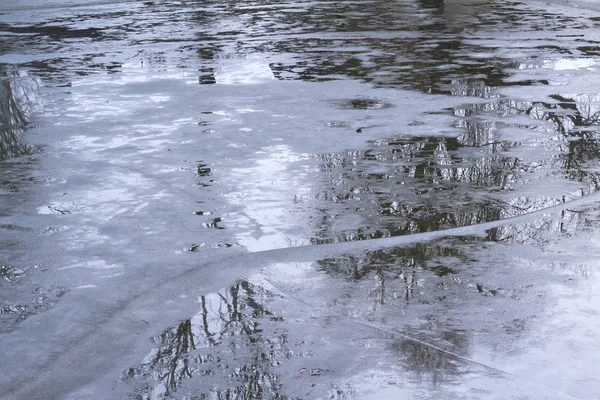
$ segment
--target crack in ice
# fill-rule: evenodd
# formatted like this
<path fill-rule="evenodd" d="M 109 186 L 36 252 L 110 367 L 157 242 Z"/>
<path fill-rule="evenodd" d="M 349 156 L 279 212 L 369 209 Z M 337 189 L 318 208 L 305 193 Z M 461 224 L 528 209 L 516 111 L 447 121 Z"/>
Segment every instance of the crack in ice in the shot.
<path fill-rule="evenodd" d="M 193 313 L 197 306 L 191 293 L 217 291 L 224 281 L 232 281 L 259 269 L 270 263 L 313 261 L 335 255 L 377 250 L 426 242 L 445 237 L 482 235 L 487 230 L 510 224 L 520 223 L 564 210 L 593 204 L 600 201 L 600 191 L 576 199 L 510 218 L 473 225 L 403 236 L 357 241 L 283 248 L 240 254 L 189 266 L 179 274 L 157 284 L 148 284 L 144 287 L 130 286 L 130 291 L 111 301 L 90 299 L 78 291 L 73 293 L 70 300 L 27 321 L 11 336 L 6 336 L 1 347 L 6 364 L 15 366 L 8 384 L 1 388 L 1 395 L 32 399 L 63 398 L 86 389 L 86 385 L 110 385 L 119 373 L 138 361 L 142 354 L 146 354 L 151 344 L 139 338 L 148 337 Z M 23 365 L 23 354 L 19 350 L 24 332 L 29 337 L 48 337 L 36 351 L 44 355 L 45 346 L 54 356 L 49 359 L 32 362 L 38 366 Z M 412 340 L 505 375 L 508 373 L 448 351 L 398 332 L 355 320 L 361 324 Z M 74 318 L 80 332 L 64 337 L 55 333 L 64 331 L 65 318 Z M 86 310 L 85 316 L 72 317 L 70 313 L 80 314 L 82 307 Z M 577 397 L 565 394 L 572 399 Z"/>

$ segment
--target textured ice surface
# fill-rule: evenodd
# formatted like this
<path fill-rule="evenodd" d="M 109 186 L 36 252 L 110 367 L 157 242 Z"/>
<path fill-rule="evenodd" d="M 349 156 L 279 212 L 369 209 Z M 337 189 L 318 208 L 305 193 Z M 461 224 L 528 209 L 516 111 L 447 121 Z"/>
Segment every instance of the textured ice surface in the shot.
<path fill-rule="evenodd" d="M 595 398 L 598 386 L 598 239 L 599 131 L 597 12 L 582 8 L 487 1 L 259 2 L 43 2 L 29 0 L 0 5 L 1 136 L 4 147 L 16 148 L 0 164 L 0 397 L 17 399 L 82 398 L 169 398 L 494 399 Z"/>

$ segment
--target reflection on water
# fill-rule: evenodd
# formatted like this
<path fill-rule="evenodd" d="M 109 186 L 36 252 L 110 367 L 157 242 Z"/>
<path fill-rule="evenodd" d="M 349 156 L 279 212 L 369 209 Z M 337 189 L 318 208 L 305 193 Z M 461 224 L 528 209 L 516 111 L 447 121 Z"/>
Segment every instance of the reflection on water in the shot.
<path fill-rule="evenodd" d="M 455 376 L 465 372 L 462 367 L 459 359 L 452 354 L 444 352 L 424 343 L 432 343 L 438 345 L 431 337 L 422 336 L 418 338 L 423 342 L 404 339 L 393 343 L 392 348 L 398 355 L 408 370 L 412 371 L 418 377 L 426 379 L 431 381 L 434 387 L 442 383 L 451 381 L 457 378 Z M 444 331 L 440 333 L 437 339 L 441 346 L 455 353 L 463 353 L 467 350 L 469 341 L 468 335 L 463 332 Z"/>
<path fill-rule="evenodd" d="M 328 394 L 334 398 L 362 398 L 365 383 L 348 371 L 341 381 L 331 370 L 307 366 L 290 368 L 299 357 L 313 363 L 333 362 L 340 370 L 351 369 L 328 353 L 328 347 L 344 347 L 352 370 L 366 370 L 375 375 L 391 374 L 391 381 L 400 382 L 400 388 L 415 398 L 428 398 L 422 393 L 439 390 L 453 398 L 466 398 L 464 392 L 473 388 L 463 383 L 487 375 L 500 380 L 499 393 L 513 393 L 516 377 L 500 369 L 474 345 L 482 339 L 502 357 L 515 346 L 525 346 L 535 326 L 540 324 L 540 316 L 530 305 L 551 302 L 548 284 L 564 274 L 573 278 L 583 273 L 576 263 L 566 262 L 562 265 L 534 258 L 516 267 L 515 258 L 507 258 L 503 247 L 488 251 L 485 239 L 450 239 L 441 243 L 370 253 L 365 259 L 325 260 L 319 264 L 330 279 L 325 280 L 311 272 L 287 271 L 288 265 L 272 272 L 276 292 L 244 280 L 226 290 L 198 298 L 200 311 L 194 316 L 154 338 L 156 346 L 138 367 L 129 370 L 124 381 L 137 385 L 138 398 L 196 398 L 210 399 L 295 398 L 326 382 L 336 388 Z M 524 398 L 537 392 L 526 384 L 517 391 Z M 296 352 L 299 341 L 309 343 L 310 354 Z M 546 264 L 536 271 L 524 271 L 527 262 Z M 270 306 L 288 295 L 295 302 Z M 367 390 L 380 390 L 390 382 L 380 382 Z M 280 289 L 292 288 L 294 294 L 278 293 Z M 506 278 L 511 273 L 517 275 L 518 282 Z M 339 326 L 334 336 L 327 326 Z M 323 377 L 323 380 L 308 380 L 309 377 Z M 307 302 L 316 305 L 307 310 Z M 553 393 L 550 384 L 545 393 Z M 371 359 L 377 360 L 372 371 Z M 306 398 L 322 398 L 306 394 Z M 273 312 L 277 307 L 285 312 Z"/>
<path fill-rule="evenodd" d="M 538 10 L 518 9 L 516 4 L 491 1 L 471 2 L 413 1 L 391 2 L 371 1 L 367 8 L 360 2 L 282 2 L 275 5 L 265 0 L 247 4 L 212 1 L 207 3 L 147 2 L 101 8 L 74 7 L 63 15 L 47 17 L 52 21 L 33 23 L 25 18 L 18 24 L 0 23 L 0 31 L 7 39 L 0 50 L 9 55 L 20 48 L 31 48 L 37 59 L 22 61 L 25 66 L 48 79 L 65 84 L 75 76 L 128 73 L 126 64 L 133 59 L 154 72 L 171 73 L 175 68 L 198 71 L 196 80 L 202 84 L 264 82 L 276 78 L 281 80 L 296 79 L 315 82 L 350 77 L 389 87 L 409 87 L 432 93 L 472 93 L 482 81 L 488 88 L 518 85 L 530 85 L 545 79 L 525 79 L 519 82 L 510 82 L 505 79 L 511 75 L 503 69 L 513 67 L 515 58 L 531 56 L 531 48 L 540 52 L 552 45 L 558 53 L 569 51 L 544 35 L 544 31 L 568 32 L 587 27 L 582 21 Z M 503 49 L 494 42 L 505 33 L 538 32 L 541 37 L 529 42 L 525 36 L 516 49 Z"/>
<path fill-rule="evenodd" d="M 230 10 L 240 22 L 236 27 L 237 49 L 241 54 L 259 52 L 292 55 L 289 60 L 269 64 L 278 79 L 299 79 L 311 81 L 323 81 L 344 76 L 361 79 L 378 85 L 416 88 L 429 93 L 448 93 L 450 84 L 458 79 L 467 82 L 474 76 L 484 76 L 483 81 L 489 88 L 516 84 L 529 85 L 536 81 L 506 82 L 508 74 L 502 70 L 512 64 L 501 56 L 490 56 L 483 43 L 468 37 L 474 30 L 484 40 L 504 32 L 522 29 L 576 29 L 582 27 L 576 21 L 549 13 L 544 15 L 545 26 L 527 26 L 529 14 L 523 10 L 515 10 L 511 4 L 489 1 L 447 5 L 440 1 L 396 2 L 375 1 L 369 3 L 368 10 L 359 2 L 332 3 L 328 2 L 309 4 L 304 8 L 295 9 L 293 13 L 271 13 L 267 5 L 258 5 L 250 8 L 238 7 Z M 265 32 L 274 40 L 266 41 Z M 487 54 L 480 57 L 478 53 Z"/>
<path fill-rule="evenodd" d="M 28 144 L 25 134 L 29 124 L 31 115 L 38 102 L 36 95 L 39 83 L 36 79 L 28 77 L 25 73 L 13 68 L 4 69 L 0 64 L 0 219 L 4 219 L 0 224 L 0 278 L 2 296 L 0 296 L 0 332 L 8 332 L 14 330 L 16 325 L 29 316 L 46 310 L 54 304 L 57 298 L 64 294 L 64 288 L 48 289 L 34 288 L 29 294 L 21 288 L 20 282 L 32 269 L 30 264 L 23 263 L 22 258 L 33 231 L 24 221 L 13 218 L 22 212 L 22 206 L 26 201 L 28 190 L 37 183 L 32 173 L 36 161 L 29 158 L 19 156 L 32 153 L 34 148 Z"/>
<path fill-rule="evenodd" d="M 538 52 L 553 50 L 557 53 L 573 52 L 545 35 L 546 31 L 570 33 L 593 26 L 592 22 L 533 9 L 519 8 L 517 4 L 493 1 L 445 2 L 439 0 L 390 2 L 378 0 L 370 2 L 367 8 L 360 2 L 284 2 L 273 4 L 267 1 L 259 1 L 248 4 L 213 1 L 205 3 L 145 2 L 101 8 L 74 7 L 62 16 L 50 15 L 49 20 L 33 23 L 25 18 L 20 24 L 0 23 L 0 33 L 8 39 L 0 50 L 9 55 L 22 47 L 35 49 L 34 53 L 47 52 L 35 60 L 24 60 L 22 64 L 50 79 L 61 81 L 70 74 L 78 75 L 124 73 L 124 66 L 134 55 L 145 66 L 168 72 L 175 66 L 182 69 L 194 68 L 198 72 L 197 81 L 202 84 L 229 83 L 248 83 L 254 77 L 261 81 L 295 79 L 319 81 L 351 77 L 386 86 L 415 88 L 430 93 L 471 93 L 482 81 L 488 88 L 543 83 L 545 79 L 525 79 L 516 83 L 505 79 L 511 75 L 504 70 L 515 65 L 515 59 L 531 57 L 532 48 Z M 540 37 L 525 36 L 513 48 L 503 49 L 496 43 L 507 33 L 533 33 Z M 590 50 L 583 45 L 579 50 L 586 56 Z M 187 54 L 194 54 L 198 62 L 188 59 Z M 170 54 L 173 48 L 186 56 Z M 78 59 L 79 63 L 71 63 L 68 58 Z M 150 45 L 156 45 L 156 51 L 149 50 Z"/>
<path fill-rule="evenodd" d="M 314 243 L 367 239 L 418 233 L 502 219 L 532 211 L 563 201 L 565 195 L 578 197 L 598 190 L 600 186 L 598 169 L 600 158 L 600 109 L 597 95 L 549 95 L 550 101 L 524 101 L 489 97 L 493 90 L 482 80 L 475 80 L 464 86 L 462 81 L 453 81 L 453 95 L 481 97 L 488 100 L 448 110 L 457 118 L 455 126 L 463 132 L 456 137 L 420 137 L 410 134 L 392 139 L 374 141 L 368 150 L 356 150 L 347 152 L 315 155 L 322 182 L 321 191 L 312 197 L 318 203 L 325 203 L 328 213 L 314 220 L 319 233 L 312 239 Z M 348 215 L 360 215 L 367 223 L 357 229 L 343 226 Z M 514 232 L 502 234 L 495 230 L 489 236 L 495 240 L 515 239 Z M 537 236 L 544 223 L 530 225 L 529 236 Z M 369 103 L 349 100 L 342 107 L 361 107 Z M 539 185 L 542 195 L 519 194 Z M 576 214 L 562 215 L 571 224 L 578 219 Z M 526 230 L 520 227 L 518 237 L 523 241 Z M 551 227 L 564 232 L 564 222 Z M 551 186 L 559 191 L 548 191 Z"/>
<path fill-rule="evenodd" d="M 144 360 L 140 367 L 130 369 L 125 376 L 126 380 L 151 378 L 152 387 L 141 389 L 136 398 L 151 399 L 168 396 L 177 391 L 180 384 L 190 378 L 200 378 L 204 383 L 200 393 L 194 393 L 200 399 L 283 399 L 287 397 L 278 394 L 279 384 L 278 376 L 273 370 L 282 360 L 300 356 L 289 350 L 285 332 L 274 328 L 278 321 L 284 321 L 281 317 L 274 315 L 267 307 L 274 294 L 261 287 L 246 281 L 240 281 L 233 286 L 220 292 L 199 296 L 200 312 L 176 327 L 168 329 L 153 339 L 157 346 Z"/>
<path fill-rule="evenodd" d="M 381 336 L 376 329 L 363 326 L 360 321 L 374 321 L 383 317 L 372 310 L 363 315 L 358 304 L 351 306 L 355 313 L 351 319 L 345 320 L 346 309 L 342 299 L 346 297 L 334 284 L 330 296 L 342 296 L 324 310 L 314 309 L 308 322 L 298 306 L 307 305 L 292 299 L 287 303 L 274 305 L 281 310 L 276 313 L 270 310 L 270 304 L 288 296 L 247 281 L 241 281 L 226 290 L 198 297 L 200 310 L 196 315 L 165 331 L 152 339 L 156 347 L 146 356 L 139 366 L 130 369 L 124 374 L 123 381 L 135 390 L 135 399 L 182 398 L 218 399 L 289 399 L 298 397 L 290 394 L 304 392 L 308 398 L 319 398 L 316 393 L 327 393 L 328 398 L 349 399 L 360 398 L 355 389 L 358 382 L 338 383 L 331 375 L 336 371 L 318 367 L 322 363 L 340 370 L 349 369 L 343 363 L 327 353 L 333 349 L 347 353 L 350 348 L 364 353 L 344 355 L 358 372 L 363 371 L 356 357 L 369 357 L 382 362 L 382 356 L 394 363 L 400 363 L 418 380 L 424 380 L 426 386 L 447 383 L 458 375 L 470 372 L 469 368 L 461 365 L 460 357 L 469 355 L 469 336 L 460 329 L 449 330 L 443 323 L 432 318 L 430 322 L 407 329 L 402 337 L 386 334 Z M 398 317 L 398 310 L 386 304 L 399 297 L 391 292 L 389 296 L 381 294 L 381 307 L 385 307 L 389 326 L 401 328 L 404 322 L 391 320 Z M 373 295 L 360 286 L 352 286 L 354 301 L 367 302 Z M 416 292 L 427 290 L 413 272 L 413 277 L 401 277 Z M 376 279 L 384 280 L 383 275 L 393 272 L 380 269 L 373 273 Z M 450 259 L 453 251 L 447 247 L 446 255 L 437 255 Z M 415 292 L 413 300 L 422 304 L 422 297 Z M 341 325 L 333 334 L 325 327 Z M 440 269 L 435 272 L 441 279 L 447 272 Z M 318 325 L 323 332 L 313 331 Z M 372 258 L 375 263 L 385 260 Z M 286 319 L 277 314 L 290 315 Z M 302 290 L 311 292 L 310 286 Z M 386 262 L 392 261 L 389 254 Z"/>
<path fill-rule="evenodd" d="M 24 154 L 30 151 L 31 147 L 27 145 L 23 136 L 28 124 L 29 115 L 36 103 L 35 94 L 37 83 L 16 71 L 11 71 L 5 72 L 0 68 L 0 161 L 9 158 Z"/>
<path fill-rule="evenodd" d="M 384 303 L 384 293 L 395 298 L 402 298 L 409 302 L 413 297 L 415 286 L 420 279 L 416 275 L 416 270 L 423 270 L 440 277 L 455 273 L 453 269 L 435 262 L 438 258 L 451 257 L 457 260 L 467 261 L 468 257 L 455 247 L 434 245 L 430 243 L 414 247 L 372 252 L 359 256 L 349 256 L 320 260 L 318 263 L 321 270 L 331 276 L 358 281 L 364 279 L 375 279 L 378 294 L 377 298 L 379 303 Z M 398 279 L 402 281 L 406 288 L 398 297 L 399 293 L 392 293 L 384 288 L 386 284 Z"/>
<path fill-rule="evenodd" d="M 329 203 L 327 214 L 315 220 L 318 230 L 313 243 L 356 240 L 411 234 L 469 225 L 507 218 L 536 210 L 561 201 L 546 197 L 505 197 L 514 191 L 519 191 L 533 179 L 540 179 L 559 174 L 565 179 L 583 183 L 584 189 L 574 187 L 561 193 L 577 196 L 596 191 L 599 187 L 599 175 L 595 171 L 600 154 L 597 140 L 589 137 L 575 140 L 566 135 L 550 138 L 546 144 L 558 151 L 546 159 L 525 160 L 520 157 L 512 157 L 508 151 L 522 143 L 499 143 L 491 149 L 488 140 L 493 140 L 492 128 L 473 125 L 458 140 L 437 137 L 403 139 L 377 142 L 371 150 L 319 156 L 322 177 L 331 179 L 324 182 L 322 191 L 315 195 L 313 200 L 319 203 Z M 343 222 L 350 215 L 358 215 L 369 222 L 356 230 Z M 463 150 L 476 146 L 483 138 L 482 153 L 473 154 Z M 532 227 L 532 235 L 540 227 Z"/>

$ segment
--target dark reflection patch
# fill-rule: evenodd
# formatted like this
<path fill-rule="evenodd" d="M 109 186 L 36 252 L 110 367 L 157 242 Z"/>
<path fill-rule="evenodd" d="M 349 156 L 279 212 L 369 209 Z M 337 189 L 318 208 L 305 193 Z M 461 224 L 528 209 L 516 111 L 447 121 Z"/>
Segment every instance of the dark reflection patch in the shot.
<path fill-rule="evenodd" d="M 367 98 L 356 98 L 358 99 L 346 100 L 337 102 L 338 107 L 342 109 L 372 110 L 382 109 L 394 107 L 392 104 L 380 100 Z"/>
<path fill-rule="evenodd" d="M 36 92 L 38 84 L 35 80 L 22 75 L 17 71 L 3 71 L 0 64 L 0 161 L 13 157 L 33 152 L 34 148 L 26 143 L 24 135 L 29 123 L 29 118 L 36 104 Z"/>
<path fill-rule="evenodd" d="M 304 356 L 291 350 L 285 330 L 277 327 L 284 319 L 270 311 L 268 305 L 275 295 L 263 288 L 246 281 L 240 281 L 226 290 L 199 297 L 200 312 L 192 318 L 164 331 L 152 339 L 157 347 L 148 355 L 140 366 L 128 370 L 123 378 L 127 382 L 134 383 L 138 380 L 147 381 L 154 387 L 139 388 L 135 398 L 145 398 L 159 392 L 166 396 L 176 392 L 180 384 L 191 377 L 203 379 L 205 392 L 194 394 L 200 399 L 226 398 L 247 399 L 267 398 L 272 399 L 287 399 L 280 391 L 280 381 L 273 368 L 286 359 Z"/>
<path fill-rule="evenodd" d="M 96 28 L 74 29 L 64 26 L 58 26 L 54 25 L 50 26 L 41 25 L 23 26 L 13 26 L 6 24 L 0 24 L 0 31 L 6 31 L 21 34 L 28 34 L 48 36 L 56 40 L 62 40 L 72 38 L 77 38 L 88 37 L 93 38 L 101 36 L 101 30 Z"/>
<path fill-rule="evenodd" d="M 435 387 L 447 381 L 456 380 L 456 376 L 467 372 L 464 368 L 461 361 L 455 354 L 459 354 L 463 355 L 468 353 L 469 341 L 469 337 L 464 332 L 458 331 L 440 331 L 436 336 L 423 334 L 414 336 L 419 340 L 409 340 L 405 339 L 397 341 L 392 344 L 392 349 L 400 358 L 407 368 L 418 376 L 424 379 L 430 379 Z M 444 351 L 440 350 L 442 348 L 446 349 Z"/>
<path fill-rule="evenodd" d="M 497 220 L 520 214 L 547 204 L 548 199 L 521 198 L 513 199 L 500 196 L 520 190 L 535 175 L 537 179 L 560 176 L 568 181 L 582 183 L 592 192 L 600 188 L 600 176 L 597 171 L 600 160 L 600 112 L 597 95 L 551 95 L 552 102 L 520 101 L 500 98 L 481 103 L 470 104 L 447 111 L 457 117 L 456 126 L 464 132 L 456 137 L 421 137 L 410 135 L 375 141 L 369 149 L 316 155 L 323 183 L 310 200 L 328 205 L 329 213 L 312 218 L 319 230 L 312 240 L 314 244 L 371 239 L 433 231 Z M 369 222 L 360 228 L 344 227 L 343 220 L 348 215 L 358 215 Z M 488 88 L 482 81 L 478 81 L 478 96 L 485 98 Z M 520 157 L 518 151 L 534 151 L 538 158 Z M 502 240 L 493 229 L 489 236 Z M 547 134 L 540 136 L 534 133 L 543 129 Z M 536 148 L 550 148 L 547 153 Z"/>

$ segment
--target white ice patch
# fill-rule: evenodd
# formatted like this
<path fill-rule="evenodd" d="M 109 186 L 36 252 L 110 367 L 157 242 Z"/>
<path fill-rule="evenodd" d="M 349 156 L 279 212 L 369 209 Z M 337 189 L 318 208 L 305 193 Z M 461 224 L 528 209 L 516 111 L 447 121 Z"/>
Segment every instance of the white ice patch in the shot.
<path fill-rule="evenodd" d="M 548 58 L 550 59 L 534 60 L 529 60 L 522 62 L 518 65 L 518 70 L 543 69 L 547 69 L 557 71 L 579 70 L 584 69 L 592 71 L 593 70 L 597 70 L 600 65 L 600 60 L 592 58 L 560 58 L 562 59 Z"/>
<path fill-rule="evenodd" d="M 245 84 L 257 84 L 275 80 L 276 79 L 266 60 L 240 59 L 226 59 L 215 73 L 215 79 L 218 84 L 241 85 Z"/>
<path fill-rule="evenodd" d="M 598 61 L 594 59 L 584 58 L 579 59 L 562 59 L 556 60 L 552 62 L 548 62 L 551 66 L 551 68 L 558 71 L 567 70 L 589 69 L 593 67 L 598 67 Z"/>
<path fill-rule="evenodd" d="M 103 269 L 101 270 L 121 268 L 124 266 L 117 264 L 108 264 L 105 260 L 97 259 L 86 261 L 78 262 L 71 265 L 59 268 L 56 270 L 62 270 L 82 268 L 87 269 Z M 95 287 L 95 285 L 88 285 L 85 287 Z"/>

